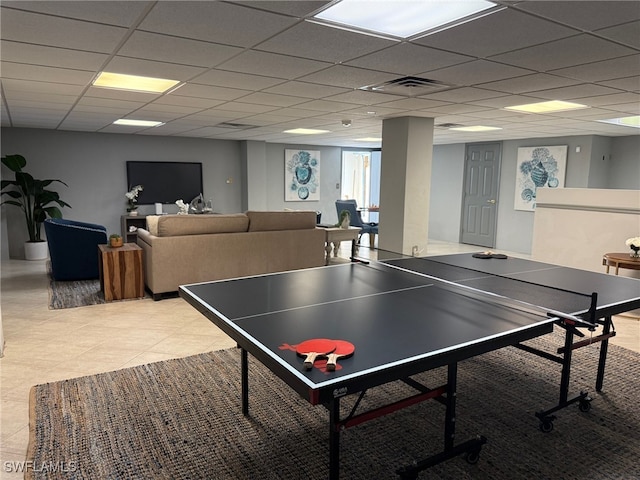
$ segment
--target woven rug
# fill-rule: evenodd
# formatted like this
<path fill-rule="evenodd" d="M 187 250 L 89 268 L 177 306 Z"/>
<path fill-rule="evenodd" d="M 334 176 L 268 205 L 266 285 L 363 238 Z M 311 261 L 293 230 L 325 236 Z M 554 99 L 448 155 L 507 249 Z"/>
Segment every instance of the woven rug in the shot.
<path fill-rule="evenodd" d="M 50 263 L 47 261 L 47 270 L 49 281 L 48 291 L 49 295 L 49 303 L 48 307 L 50 310 L 72 308 L 106 303 L 101 287 L 99 279 L 68 281 L 56 281 L 51 275 L 51 270 Z M 128 301 L 137 299 L 127 299 L 125 300 L 114 300 L 117 301 Z M 149 298 L 149 294 L 145 291 L 145 298 Z"/>
<path fill-rule="evenodd" d="M 244 418 L 240 410 L 240 362 L 238 349 L 230 349 L 32 387 L 28 460 L 35 462 L 26 479 L 326 479 L 328 470 L 328 413 L 323 406 L 312 407 L 250 356 L 250 417 Z M 554 405 L 558 395 L 559 365 L 510 347 L 460 363 L 457 411 L 457 442 L 482 434 L 489 438 L 476 465 L 470 465 L 459 456 L 419 474 L 421 479 L 554 479 L 640 479 L 640 354 L 611 345 L 604 393 L 594 393 L 591 412 L 581 413 L 576 405 L 558 412 L 553 432 L 541 433 L 534 412 Z M 395 469 L 442 450 L 444 408 L 440 403 L 427 401 L 341 433 L 341 479 L 395 479 Z M 598 346 L 575 350 L 572 389 L 593 388 Z M 410 392 L 404 384 L 396 382 L 368 391 L 362 406 L 375 406 Z M 444 368 L 417 376 L 430 384 L 443 381 Z M 548 338 L 535 343 L 551 348 Z M 353 400 L 347 396 L 343 408 Z"/>
<path fill-rule="evenodd" d="M 105 303 L 104 295 L 101 289 L 99 280 L 60 281 L 57 281 L 49 276 L 49 309 L 61 309 L 78 307 Z"/>

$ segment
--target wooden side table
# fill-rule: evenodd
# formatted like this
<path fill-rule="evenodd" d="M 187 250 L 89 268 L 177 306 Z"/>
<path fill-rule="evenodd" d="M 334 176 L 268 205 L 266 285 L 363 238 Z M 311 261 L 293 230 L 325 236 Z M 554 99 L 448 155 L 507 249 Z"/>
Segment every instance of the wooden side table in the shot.
<path fill-rule="evenodd" d="M 351 258 L 353 259 L 355 255 L 356 242 L 359 236 L 360 228 L 354 227 L 345 228 L 335 227 L 331 227 L 329 228 L 325 228 L 325 240 L 326 244 L 325 249 L 326 255 L 325 264 L 328 265 L 330 259 L 332 248 L 334 252 L 334 257 L 337 256 L 337 252 L 340 242 L 351 240 L 352 244 L 351 249 Z"/>
<path fill-rule="evenodd" d="M 640 258 L 635 257 L 631 257 L 629 253 L 607 253 L 603 255 L 603 259 L 602 263 L 606 268 L 606 273 L 610 273 L 609 272 L 611 266 L 615 267 L 615 274 L 618 275 L 620 267 L 621 268 L 636 270 L 640 270 Z"/>
<path fill-rule="evenodd" d="M 143 250 L 137 244 L 131 243 L 126 243 L 121 247 L 113 248 L 108 245 L 102 244 L 98 245 L 99 257 L 99 268 L 101 288 L 107 301 L 144 297 L 144 276 L 142 260 L 142 254 Z"/>

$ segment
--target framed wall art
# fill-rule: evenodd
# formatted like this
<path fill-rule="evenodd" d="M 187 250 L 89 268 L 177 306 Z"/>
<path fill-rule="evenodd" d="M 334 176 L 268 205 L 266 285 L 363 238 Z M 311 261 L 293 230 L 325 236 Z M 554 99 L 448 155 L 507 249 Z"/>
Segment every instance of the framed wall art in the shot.
<path fill-rule="evenodd" d="M 285 149 L 285 201 L 318 201 L 320 198 L 320 151 Z"/>
<path fill-rule="evenodd" d="M 518 148 L 514 206 L 515 210 L 535 211 L 537 188 L 564 188 L 565 179 L 567 152 L 567 146 L 539 146 L 537 147 L 526 147 Z"/>

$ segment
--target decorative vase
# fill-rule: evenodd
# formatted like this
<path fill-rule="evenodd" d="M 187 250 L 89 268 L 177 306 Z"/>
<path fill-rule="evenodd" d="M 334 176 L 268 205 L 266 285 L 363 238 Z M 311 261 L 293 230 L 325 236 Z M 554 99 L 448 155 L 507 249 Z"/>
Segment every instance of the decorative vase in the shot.
<path fill-rule="evenodd" d="M 632 246 L 629 247 L 633 250 L 632 251 L 630 254 L 630 257 L 635 258 L 640 258 L 640 247 Z"/>
<path fill-rule="evenodd" d="M 129 212 L 129 215 L 132 216 L 138 216 L 138 214 L 137 210 L 133 210 Z"/>
<path fill-rule="evenodd" d="M 48 256 L 48 243 L 45 241 L 41 241 L 39 242 L 25 242 L 25 259 L 30 261 L 35 260 L 45 260 Z"/>
<path fill-rule="evenodd" d="M 109 239 L 110 245 L 112 248 L 116 248 L 124 246 L 123 245 L 123 241 L 122 237 L 118 238 L 111 238 Z"/>

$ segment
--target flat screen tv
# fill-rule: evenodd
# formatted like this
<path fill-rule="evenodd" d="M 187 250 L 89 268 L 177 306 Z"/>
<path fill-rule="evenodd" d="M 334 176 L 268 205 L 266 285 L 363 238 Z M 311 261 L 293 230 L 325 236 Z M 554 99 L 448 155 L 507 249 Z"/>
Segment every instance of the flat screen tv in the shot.
<path fill-rule="evenodd" d="M 138 197 L 138 204 L 153 204 L 157 203 L 172 204 L 181 198 L 186 204 L 203 192 L 202 164 L 195 162 L 166 162 L 144 161 L 126 161 L 128 189 L 141 184 L 143 188 Z"/>

